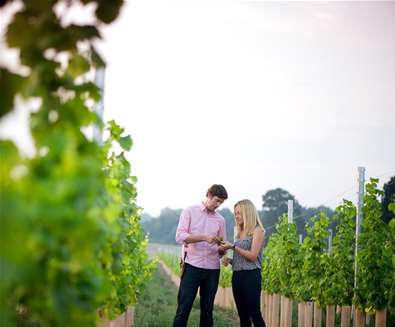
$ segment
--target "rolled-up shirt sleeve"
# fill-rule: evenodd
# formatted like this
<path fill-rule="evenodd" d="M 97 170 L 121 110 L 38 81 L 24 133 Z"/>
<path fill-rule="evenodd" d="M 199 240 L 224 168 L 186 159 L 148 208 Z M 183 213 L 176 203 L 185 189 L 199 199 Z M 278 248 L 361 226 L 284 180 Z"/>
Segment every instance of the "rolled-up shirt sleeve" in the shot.
<path fill-rule="evenodd" d="M 191 218 L 191 213 L 188 209 L 184 209 L 186 210 L 183 210 L 180 216 L 179 223 L 176 231 L 176 235 L 175 239 L 177 243 L 181 244 L 184 243 L 185 239 L 189 236 L 191 235 L 189 231 L 190 224 Z"/>

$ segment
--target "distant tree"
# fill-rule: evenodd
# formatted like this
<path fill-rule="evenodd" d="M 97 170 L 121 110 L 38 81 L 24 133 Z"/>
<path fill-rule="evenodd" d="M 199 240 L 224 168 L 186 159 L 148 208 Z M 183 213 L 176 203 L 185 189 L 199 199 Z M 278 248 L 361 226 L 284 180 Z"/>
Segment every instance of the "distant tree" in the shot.
<path fill-rule="evenodd" d="M 337 222 L 332 219 L 334 212 L 331 208 L 322 205 L 317 207 L 303 207 L 290 192 L 281 188 L 278 188 L 267 191 L 262 197 L 263 202 L 260 214 L 263 224 L 266 229 L 266 241 L 269 239 L 270 235 L 276 231 L 276 226 L 279 221 L 279 217 L 288 212 L 288 200 L 294 200 L 293 208 L 294 208 L 293 212 L 294 222 L 296 225 L 298 234 L 306 235 L 305 224 L 309 222 L 312 217 L 319 214 L 322 211 L 326 213 L 330 223 L 329 228 L 335 231 L 336 229 Z"/>
<path fill-rule="evenodd" d="M 144 215 L 144 219 L 141 220 L 140 223 L 146 234 L 149 235 L 150 242 L 156 243 L 167 244 L 176 244 L 175 239 L 175 235 L 179 220 L 182 209 L 172 209 L 167 207 L 163 209 L 158 217 L 153 217 L 149 215 Z M 218 211 L 225 219 L 227 234 L 227 238 L 229 241 L 233 241 L 233 236 L 234 218 L 233 214 L 231 210 L 227 208 L 224 208 Z"/>
<path fill-rule="evenodd" d="M 383 220 L 386 224 L 387 223 L 393 218 L 394 218 L 394 214 L 392 213 L 388 210 L 388 206 L 391 202 L 395 202 L 395 176 L 392 176 L 388 182 L 384 184 L 383 188 L 384 192 L 384 195 L 382 199 L 382 204 Z"/>
<path fill-rule="evenodd" d="M 176 244 L 175 239 L 175 234 L 181 212 L 181 209 L 172 209 L 167 207 L 162 209 L 160 215 L 156 218 L 151 219 L 141 223 L 142 228 L 144 229 L 145 233 L 149 235 L 150 242 L 156 243 L 167 244 Z"/>
<path fill-rule="evenodd" d="M 225 219 L 227 235 L 227 240 L 231 242 L 233 242 L 234 234 L 234 225 L 235 227 L 234 220 L 234 216 L 231 210 L 227 208 L 222 208 L 224 209 L 220 209 L 219 212 Z"/>
<path fill-rule="evenodd" d="M 150 215 L 149 214 L 144 212 L 141 216 L 140 222 L 142 223 L 148 221 L 152 219 L 154 219 L 154 217 Z"/>
<path fill-rule="evenodd" d="M 293 200 L 294 216 L 299 216 L 302 211 L 302 207 L 293 195 L 287 191 L 281 188 L 278 188 L 267 191 L 262 197 L 262 210 L 260 213 L 262 222 L 266 230 L 266 240 L 276 230 L 275 225 L 279 222 L 279 218 L 283 214 L 288 212 L 288 200 Z"/>

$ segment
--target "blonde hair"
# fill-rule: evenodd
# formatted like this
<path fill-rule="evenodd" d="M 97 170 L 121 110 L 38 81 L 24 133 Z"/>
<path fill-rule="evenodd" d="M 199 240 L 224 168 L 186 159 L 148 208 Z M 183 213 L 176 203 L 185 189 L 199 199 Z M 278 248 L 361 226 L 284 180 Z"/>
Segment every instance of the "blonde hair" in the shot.
<path fill-rule="evenodd" d="M 243 227 L 238 225 L 235 217 L 235 224 L 237 228 L 237 233 L 236 238 L 240 238 L 241 231 L 245 231 L 246 236 L 252 236 L 255 228 L 259 226 L 263 232 L 265 231 L 261 222 L 256 208 L 252 202 L 248 199 L 244 199 L 237 202 L 234 206 L 234 209 L 238 205 L 240 206 L 240 210 L 241 216 L 243 220 Z"/>

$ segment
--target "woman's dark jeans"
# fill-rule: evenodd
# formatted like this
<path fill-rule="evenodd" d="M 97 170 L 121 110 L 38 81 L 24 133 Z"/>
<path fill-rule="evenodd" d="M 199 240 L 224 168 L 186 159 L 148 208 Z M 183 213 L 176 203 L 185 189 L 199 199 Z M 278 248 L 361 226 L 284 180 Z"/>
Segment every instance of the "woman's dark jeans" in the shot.
<path fill-rule="evenodd" d="M 219 269 L 208 269 L 198 268 L 186 263 L 185 270 L 181 280 L 178 295 L 178 305 L 176 315 L 174 320 L 173 327 L 183 327 L 187 326 L 189 315 L 199 287 L 200 287 L 200 327 L 213 327 L 213 318 L 212 314 L 215 296 L 217 291 L 220 271 Z"/>
<path fill-rule="evenodd" d="M 260 269 L 250 270 L 234 271 L 232 277 L 232 289 L 237 309 L 240 319 L 240 327 L 251 327 L 251 320 L 255 327 L 265 327 L 265 324 L 261 314 L 260 308 L 261 282 L 262 278 Z"/>

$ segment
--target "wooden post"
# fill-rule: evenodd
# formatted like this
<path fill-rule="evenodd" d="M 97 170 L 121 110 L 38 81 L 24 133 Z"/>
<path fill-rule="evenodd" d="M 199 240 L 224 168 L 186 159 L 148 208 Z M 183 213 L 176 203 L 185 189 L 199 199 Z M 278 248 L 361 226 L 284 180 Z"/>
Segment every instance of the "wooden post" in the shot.
<path fill-rule="evenodd" d="M 266 293 L 265 294 L 265 318 L 264 316 L 265 323 L 268 327 L 269 325 L 269 316 L 270 300 L 270 294 Z"/>
<path fill-rule="evenodd" d="M 235 304 L 233 294 L 232 289 L 230 286 L 228 289 L 227 287 L 228 298 L 229 304 L 229 308 L 233 309 L 235 308 Z"/>
<path fill-rule="evenodd" d="M 219 293 L 219 299 L 218 304 L 220 307 L 224 307 L 224 289 L 221 287 L 219 287 L 217 293 L 218 295 Z"/>
<path fill-rule="evenodd" d="M 355 310 L 355 327 L 365 327 L 365 315 L 360 310 L 356 309 Z"/>
<path fill-rule="evenodd" d="M 125 313 L 122 313 L 122 314 L 118 316 L 115 320 L 111 320 L 109 326 L 112 327 L 124 327 L 125 325 Z"/>
<path fill-rule="evenodd" d="M 267 313 L 266 311 L 267 309 L 267 297 L 265 292 L 263 290 L 261 293 L 261 305 L 263 317 L 265 321 L 266 324 Z"/>
<path fill-rule="evenodd" d="M 227 302 L 228 308 L 232 309 L 233 307 L 233 295 L 232 290 L 233 289 L 229 288 L 224 289 L 226 290 L 227 296 Z"/>
<path fill-rule="evenodd" d="M 223 306 L 221 307 L 225 308 L 229 308 L 228 303 L 228 293 L 226 288 L 223 288 Z"/>
<path fill-rule="evenodd" d="M 387 313 L 386 309 L 382 310 L 376 310 L 375 323 L 375 327 L 385 327 L 386 325 L 386 317 Z"/>
<path fill-rule="evenodd" d="M 274 300 L 272 314 L 272 327 L 278 327 L 279 325 L 279 313 L 280 299 L 280 295 L 278 294 L 274 294 L 273 297 Z"/>
<path fill-rule="evenodd" d="M 326 310 L 326 327 L 334 327 L 335 325 L 335 305 L 327 305 Z"/>
<path fill-rule="evenodd" d="M 103 317 L 101 317 L 97 325 L 97 327 L 109 327 L 110 323 L 110 322 L 107 318 Z"/>
<path fill-rule="evenodd" d="M 304 327 L 304 323 L 305 309 L 305 304 L 304 302 L 300 302 L 299 304 L 298 302 L 298 327 Z"/>
<path fill-rule="evenodd" d="M 319 303 L 314 302 L 314 327 L 321 327 L 322 316 L 322 312 L 321 307 L 317 304 Z"/>
<path fill-rule="evenodd" d="M 128 305 L 127 310 L 125 313 L 125 327 L 130 327 L 134 326 L 134 307 Z"/>
<path fill-rule="evenodd" d="M 219 295 L 220 291 L 220 287 L 218 287 L 215 297 L 214 302 L 215 305 L 219 305 L 220 293 Z"/>
<path fill-rule="evenodd" d="M 341 309 L 341 327 L 348 327 L 350 326 L 351 314 L 351 306 L 342 306 Z"/>
<path fill-rule="evenodd" d="M 292 300 L 288 298 L 285 297 L 284 300 L 284 321 L 283 326 L 286 327 L 292 327 Z"/>
<path fill-rule="evenodd" d="M 313 317 L 313 303 L 311 302 L 306 302 L 305 306 L 305 310 L 304 325 L 306 327 L 312 327 Z"/>
<path fill-rule="evenodd" d="M 264 317 L 265 319 L 266 313 L 266 303 L 265 294 L 262 290 L 261 293 L 261 310 L 262 314 Z"/>
<path fill-rule="evenodd" d="M 285 297 L 282 295 L 281 294 L 280 301 L 280 327 L 284 327 L 284 322 L 285 318 L 284 313 L 285 315 L 284 306 L 285 306 L 284 301 Z"/>

